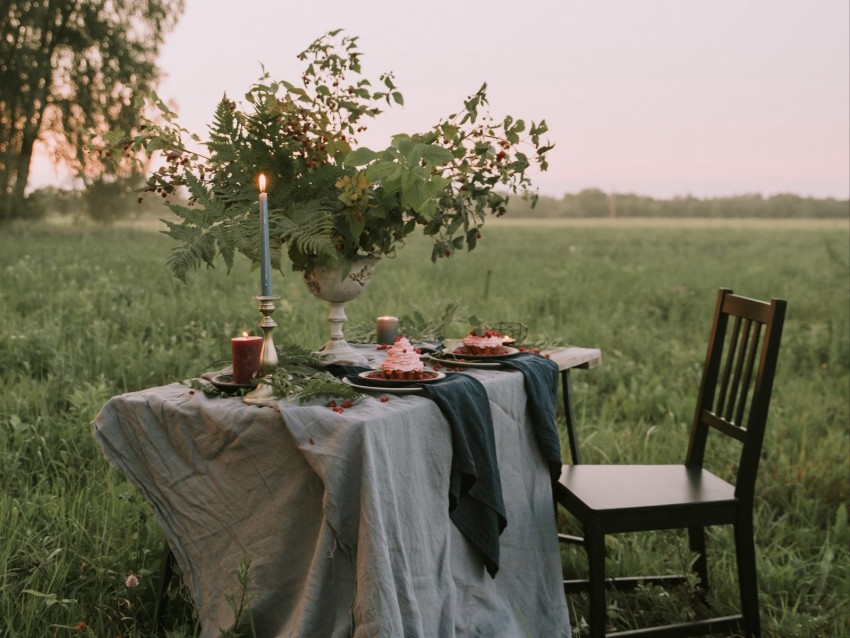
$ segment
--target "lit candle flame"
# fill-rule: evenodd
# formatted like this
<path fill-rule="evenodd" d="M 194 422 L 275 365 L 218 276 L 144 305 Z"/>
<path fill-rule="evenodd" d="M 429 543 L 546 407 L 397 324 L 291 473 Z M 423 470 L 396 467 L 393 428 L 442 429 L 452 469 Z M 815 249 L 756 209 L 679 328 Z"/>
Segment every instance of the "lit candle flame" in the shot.
<path fill-rule="evenodd" d="M 259 187 L 261 192 L 265 192 L 266 188 L 266 178 L 264 174 L 260 174 L 259 179 Z"/>
<path fill-rule="evenodd" d="M 249 336 L 247 332 L 248 331 L 243 331 L 242 336 L 243 338 L 247 338 Z"/>

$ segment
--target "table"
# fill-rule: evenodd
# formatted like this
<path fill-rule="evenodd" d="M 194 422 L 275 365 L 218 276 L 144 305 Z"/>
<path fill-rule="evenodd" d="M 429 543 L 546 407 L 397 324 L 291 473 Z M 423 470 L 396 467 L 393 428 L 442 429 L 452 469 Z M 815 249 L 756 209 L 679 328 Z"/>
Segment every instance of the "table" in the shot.
<path fill-rule="evenodd" d="M 569 636 L 569 620 L 564 597 L 549 473 L 528 423 L 522 375 L 514 370 L 467 370 L 485 385 L 490 402 L 508 524 L 500 538 L 501 558 L 498 575 L 489 578 L 478 555 L 449 521 L 447 502 L 451 445 L 447 423 L 433 401 L 417 395 L 393 395 L 386 403 L 371 397 L 338 415 L 323 405 L 248 406 L 237 398 L 218 399 L 176 384 L 113 397 L 94 420 L 95 435 L 107 459 L 127 476 L 149 501 L 192 593 L 205 637 L 214 636 L 234 622 L 225 595 L 239 593 L 235 572 L 242 559 L 251 559 L 252 613 L 259 636 L 439 636 Z M 587 349 L 582 358 L 569 348 L 551 353 L 562 369 L 598 363 L 600 352 Z"/>

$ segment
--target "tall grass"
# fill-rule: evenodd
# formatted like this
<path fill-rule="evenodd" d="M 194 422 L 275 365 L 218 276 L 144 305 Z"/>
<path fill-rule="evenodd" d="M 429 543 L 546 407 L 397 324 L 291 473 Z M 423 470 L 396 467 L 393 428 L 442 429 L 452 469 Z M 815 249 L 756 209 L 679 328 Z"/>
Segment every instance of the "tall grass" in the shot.
<path fill-rule="evenodd" d="M 477 250 L 431 265 L 427 243 L 414 241 L 394 259 L 384 259 L 365 295 L 347 306 L 350 323 L 371 322 L 377 315 L 419 313 L 435 319 L 450 300 L 491 321 L 524 320 L 534 339 L 556 338 L 603 349 L 603 366 L 573 376 L 585 462 L 677 462 L 682 459 L 716 290 L 720 285 L 757 298 L 788 298 L 789 310 L 759 480 L 756 525 L 764 635 L 770 638 L 850 636 L 848 531 L 850 388 L 850 263 L 847 231 L 633 228 L 488 227 Z M 187 287 L 172 280 L 165 266 L 170 241 L 154 232 L 73 229 L 19 229 L 0 236 L 0 636 L 149 635 L 162 536 L 143 498 L 103 457 L 90 434 L 90 421 L 109 396 L 193 376 L 218 367 L 228 356 L 229 338 L 259 320 L 254 301 L 259 276 L 240 261 L 229 277 L 221 268 L 196 274 Z M 324 305 L 309 295 L 296 274 L 275 275 L 274 291 L 282 296 L 276 338 L 318 347 L 328 335 Z M 655 571 L 664 559 L 686 564 L 691 558 L 668 534 L 649 540 L 628 536 L 613 539 L 608 551 L 618 568 Z M 623 628 L 654 618 L 681 618 L 687 592 L 670 597 L 649 589 L 636 599 L 614 598 L 610 616 Z M 710 540 L 716 606 L 736 596 L 731 540 L 719 529 Z M 188 600 L 172 606 L 173 636 L 196 633 Z M 582 569 L 580 551 L 564 550 L 565 570 Z M 571 600 L 574 621 L 580 624 L 585 609 L 581 599 Z M 130 572 L 140 577 L 139 587 L 126 587 Z M 735 458 L 723 455 L 726 472 Z"/>

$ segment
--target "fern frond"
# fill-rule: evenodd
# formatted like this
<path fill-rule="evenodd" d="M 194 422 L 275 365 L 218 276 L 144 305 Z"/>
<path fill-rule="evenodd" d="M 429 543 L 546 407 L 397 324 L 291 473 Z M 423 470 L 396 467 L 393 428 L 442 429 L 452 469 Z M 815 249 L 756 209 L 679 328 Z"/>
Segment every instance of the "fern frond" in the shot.
<path fill-rule="evenodd" d="M 276 346 L 276 351 L 278 358 L 278 365 L 283 367 L 300 366 L 311 368 L 315 371 L 323 364 L 323 360 L 318 357 L 308 348 L 304 346 L 290 342 L 285 342 Z"/>
<path fill-rule="evenodd" d="M 412 343 L 440 341 L 444 339 L 452 333 L 451 327 L 465 319 L 466 312 L 460 303 L 456 301 L 450 301 L 437 318 L 428 318 L 418 311 L 405 315 L 401 315 L 399 319 L 399 333 L 405 335 Z M 346 324 L 345 333 L 346 339 L 351 343 L 374 343 L 376 339 L 375 322 L 355 322 Z"/>
<path fill-rule="evenodd" d="M 278 396 L 291 400 L 296 400 L 302 404 L 313 399 L 328 396 L 345 400 L 356 401 L 364 395 L 327 372 L 317 372 L 313 369 L 312 374 L 306 375 L 293 374 L 292 370 L 279 366 L 270 378 L 261 382 L 270 384 Z"/>
<path fill-rule="evenodd" d="M 302 254 L 333 256 L 336 252 L 334 238 L 334 220 L 328 207 L 319 202 L 311 202 L 294 207 L 290 214 L 290 225 L 286 240 Z"/>
<path fill-rule="evenodd" d="M 301 390 L 298 396 L 299 403 L 303 404 L 313 399 L 321 397 L 331 397 L 353 401 L 360 398 L 364 395 L 352 387 L 343 383 L 338 379 L 329 373 L 323 372 L 308 378 Z"/>
<path fill-rule="evenodd" d="M 203 263 L 210 267 L 214 267 L 214 261 L 216 254 L 216 246 L 214 238 L 208 234 L 198 231 L 191 240 L 182 240 L 181 244 L 173 249 L 167 259 L 167 263 L 175 277 L 186 284 L 189 271 L 198 270 Z"/>

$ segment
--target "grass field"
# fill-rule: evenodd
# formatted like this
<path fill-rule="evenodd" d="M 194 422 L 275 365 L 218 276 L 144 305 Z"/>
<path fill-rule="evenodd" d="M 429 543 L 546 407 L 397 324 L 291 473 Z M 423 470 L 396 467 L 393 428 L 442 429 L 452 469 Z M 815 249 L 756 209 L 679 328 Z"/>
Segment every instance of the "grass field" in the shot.
<path fill-rule="evenodd" d="M 717 287 L 726 286 L 751 297 L 786 297 L 789 309 L 758 486 L 756 522 L 762 621 L 766 638 L 850 637 L 850 536 L 847 507 L 850 496 L 850 235 L 847 224 L 778 226 L 770 224 L 672 226 L 656 220 L 650 224 L 557 225 L 493 224 L 475 251 L 431 265 L 429 244 L 417 241 L 380 265 L 366 294 L 347 306 L 350 323 L 370 322 L 379 314 L 436 316 L 452 300 L 491 322 L 519 320 L 529 324 L 531 339 L 555 338 L 603 349 L 603 366 L 573 376 L 585 462 L 679 462 L 684 456 L 688 428 Z M 195 273 L 187 287 L 172 280 L 165 265 L 171 240 L 141 229 L 49 228 L 5 230 L 0 238 L 0 636 L 149 636 L 162 536 L 143 498 L 102 456 L 90 433 L 90 421 L 109 396 L 195 376 L 228 358 L 229 338 L 259 320 L 253 300 L 259 277 L 242 261 L 228 277 L 223 268 Z M 308 294 L 296 273 L 275 274 L 274 291 L 282 296 L 276 338 L 318 347 L 327 337 L 326 308 Z M 616 569 L 664 570 L 662 558 L 685 564 L 691 557 L 666 534 L 649 541 L 628 536 L 613 539 L 608 549 Z M 654 618 L 675 619 L 688 615 L 689 591 L 666 595 L 650 588 L 635 599 L 613 598 L 610 617 L 622 628 Z M 735 597 L 731 538 L 719 529 L 709 540 L 717 608 Z M 177 599 L 173 636 L 194 635 L 190 603 Z M 565 570 L 581 569 L 580 551 L 564 549 Z M 570 600 L 574 621 L 580 624 L 584 609 L 582 600 Z M 728 473 L 736 460 L 726 452 L 718 469 Z M 139 577 L 139 586 L 127 587 L 130 573 Z"/>

